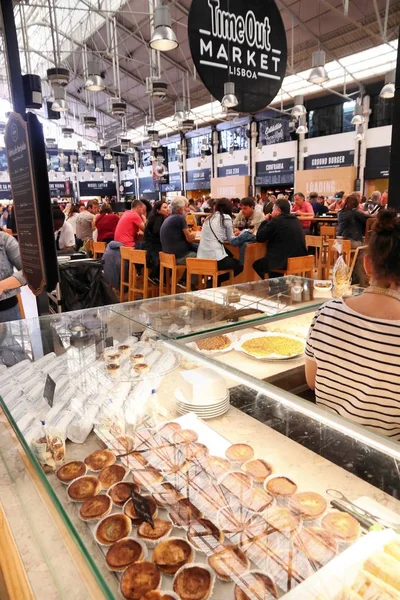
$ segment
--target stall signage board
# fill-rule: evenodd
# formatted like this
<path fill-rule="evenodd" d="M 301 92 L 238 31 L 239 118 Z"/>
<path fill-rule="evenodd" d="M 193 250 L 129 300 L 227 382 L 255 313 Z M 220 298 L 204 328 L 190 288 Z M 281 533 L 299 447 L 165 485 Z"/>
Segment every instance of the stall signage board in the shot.
<path fill-rule="evenodd" d="M 11 187 L 10 183 L 1 183 L 0 186 L 0 199 L 3 200 L 11 200 L 12 196 Z"/>
<path fill-rule="evenodd" d="M 80 196 L 86 197 L 89 196 L 116 196 L 116 183 L 111 181 L 103 182 L 105 181 L 80 181 L 79 184 Z"/>
<path fill-rule="evenodd" d="M 275 119 L 271 119 L 265 122 L 264 137 L 265 138 L 260 140 L 266 145 L 270 145 L 290 141 L 289 120 L 278 121 Z"/>
<path fill-rule="evenodd" d="M 161 187 L 161 191 L 164 192 L 174 192 L 181 191 L 182 189 L 181 174 L 182 173 L 179 172 L 175 173 L 170 173 L 169 176 L 169 183 L 167 184 L 162 184 Z"/>
<path fill-rule="evenodd" d="M 231 82 L 235 83 L 235 92 L 239 102 L 235 110 L 246 113 L 254 113 L 263 109 L 275 98 L 281 86 L 286 71 L 287 57 L 287 44 L 285 30 L 279 9 L 273 0 L 192 0 L 188 22 L 188 35 L 192 57 L 197 71 L 206 88 L 220 102 L 224 95 L 224 82 Z"/>
<path fill-rule="evenodd" d="M 314 155 L 310 155 L 304 159 L 304 170 L 321 169 L 354 166 L 354 150 L 350 151 L 344 151 Z"/>
<path fill-rule="evenodd" d="M 70 180 L 58 182 L 50 182 L 49 185 L 50 193 L 50 197 L 54 198 L 57 197 L 70 197 L 72 194 L 72 186 Z"/>
<path fill-rule="evenodd" d="M 256 163 L 256 185 L 268 186 L 268 185 L 291 184 L 294 182 L 294 158 L 286 158 L 284 159 L 280 159 L 276 161 L 265 161 Z"/>
<path fill-rule="evenodd" d="M 367 150 L 366 156 L 365 179 L 368 180 L 389 178 L 390 158 L 390 154 L 391 146 L 383 146 L 385 147 L 369 148 Z"/>
<path fill-rule="evenodd" d="M 242 164 L 238 165 L 218 167 L 218 177 L 244 176 L 249 174 L 248 173 L 248 165 L 246 164 Z"/>
<path fill-rule="evenodd" d="M 204 169 L 196 170 L 187 172 L 187 181 L 186 188 L 187 190 L 210 189 L 211 183 L 211 169 L 206 168 Z"/>
<path fill-rule="evenodd" d="M 38 208 L 33 176 L 31 153 L 27 125 L 22 116 L 17 113 L 11 113 L 7 123 L 4 137 L 5 141 L 12 194 L 16 219 L 20 252 L 23 272 L 29 287 L 34 294 L 38 295 L 44 290 L 45 282 L 44 267 L 38 213 Z"/>

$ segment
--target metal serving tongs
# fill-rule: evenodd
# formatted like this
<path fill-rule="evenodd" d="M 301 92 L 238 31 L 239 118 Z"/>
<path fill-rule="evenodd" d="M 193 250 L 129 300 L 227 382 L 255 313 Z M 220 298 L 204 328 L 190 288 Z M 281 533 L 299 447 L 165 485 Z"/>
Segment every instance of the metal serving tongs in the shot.
<path fill-rule="evenodd" d="M 377 516 L 358 506 L 351 501 L 340 491 L 333 489 L 327 489 L 326 493 L 335 500 L 330 502 L 333 507 L 345 512 L 347 512 L 356 518 L 364 528 L 368 530 L 372 527 L 378 525 L 384 528 L 393 529 L 396 533 L 400 533 L 400 525 L 384 518 Z"/>

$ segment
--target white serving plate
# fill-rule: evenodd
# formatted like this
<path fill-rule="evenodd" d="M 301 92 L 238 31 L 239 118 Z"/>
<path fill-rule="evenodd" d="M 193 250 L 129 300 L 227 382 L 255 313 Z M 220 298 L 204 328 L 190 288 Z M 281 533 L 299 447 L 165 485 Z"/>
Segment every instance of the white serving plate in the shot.
<path fill-rule="evenodd" d="M 215 399 L 211 401 L 207 402 L 203 402 L 200 404 L 187 402 L 186 398 L 182 392 L 181 388 L 177 388 L 175 392 L 175 397 L 177 402 L 188 407 L 205 408 L 212 407 L 221 404 L 226 401 L 229 397 L 229 389 L 227 392 L 226 396 L 222 398 Z"/>
<path fill-rule="evenodd" d="M 188 411 L 177 409 L 179 413 L 183 415 L 187 415 L 191 414 L 196 416 L 201 419 L 205 420 L 213 418 L 216 418 L 223 415 L 224 414 L 229 410 L 230 406 L 228 405 L 227 407 L 220 411 L 216 413 L 197 415 L 195 411 Z"/>
<path fill-rule="evenodd" d="M 229 352 L 233 350 L 236 342 L 237 342 L 237 334 L 230 334 L 222 333 L 219 335 L 223 335 L 229 338 L 231 342 L 229 346 L 221 350 L 204 350 L 200 348 L 196 342 L 192 342 L 186 345 L 193 349 L 198 351 L 206 356 L 214 356 L 222 354 Z M 220 334 L 216 334 L 216 335 L 212 337 L 216 337 Z"/>
<path fill-rule="evenodd" d="M 228 408 L 230 405 L 229 401 L 222 405 L 215 408 L 211 408 L 207 410 L 201 410 L 191 407 L 192 408 L 187 408 L 181 405 L 177 404 L 177 406 L 178 410 L 183 411 L 187 413 L 192 412 L 194 412 L 199 416 L 211 414 L 222 411 Z"/>
<path fill-rule="evenodd" d="M 235 348 L 236 351 L 241 352 L 245 354 L 251 358 L 256 360 L 267 361 L 283 361 L 290 360 L 298 358 L 303 355 L 304 351 L 295 355 L 287 356 L 283 356 L 276 354 L 271 354 L 264 357 L 257 357 L 243 349 L 242 344 L 247 341 L 258 338 L 284 337 L 301 342 L 305 348 L 305 340 L 299 337 L 290 334 L 275 332 L 266 332 L 264 333 L 251 333 L 243 335 L 237 343 L 236 341 Z"/>

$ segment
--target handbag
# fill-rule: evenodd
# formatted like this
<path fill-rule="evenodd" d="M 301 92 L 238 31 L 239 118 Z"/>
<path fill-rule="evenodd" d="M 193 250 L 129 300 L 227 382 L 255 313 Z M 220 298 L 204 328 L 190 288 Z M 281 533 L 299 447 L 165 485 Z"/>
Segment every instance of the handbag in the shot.
<path fill-rule="evenodd" d="M 233 254 L 228 247 L 227 249 L 224 244 L 217 236 L 214 231 L 212 227 L 211 222 L 212 217 L 210 217 L 208 221 L 210 228 L 211 231 L 218 242 L 223 246 L 224 250 L 229 257 L 233 257 Z"/>

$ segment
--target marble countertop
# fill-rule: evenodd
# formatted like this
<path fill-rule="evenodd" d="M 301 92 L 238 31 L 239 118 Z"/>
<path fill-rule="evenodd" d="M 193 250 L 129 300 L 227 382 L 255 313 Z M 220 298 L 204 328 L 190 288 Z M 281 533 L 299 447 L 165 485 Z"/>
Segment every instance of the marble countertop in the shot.
<path fill-rule="evenodd" d="M 30 581 L 35 597 L 42 600 L 102 598 L 101 594 L 97 596 L 90 595 L 77 565 L 66 548 L 63 539 L 31 479 L 24 463 L 27 459 L 15 452 L 15 443 L 6 424 L 0 422 L 2 453 L 0 464 L 0 500 L 3 505 Z M 231 442 L 249 444 L 254 448 L 256 456 L 265 459 L 273 465 L 275 472 L 287 474 L 296 481 L 300 491 L 314 491 L 326 496 L 326 489 L 331 488 L 339 490 L 352 501 L 365 495 L 400 515 L 400 502 L 373 486 L 242 411 L 232 406 L 225 415 L 207 422 L 210 427 Z M 105 567 L 104 558 L 87 526 L 79 519 L 77 506 L 67 501 L 66 488 L 59 483 L 54 476 L 50 476 L 49 481 L 88 551 L 96 563 L 113 594 L 117 597 L 118 581 Z M 180 384 L 180 369 L 163 378 L 159 390 L 159 400 L 169 419 L 178 417 L 175 405 L 175 391 Z M 101 441 L 92 433 L 84 445 L 67 443 L 67 460 L 83 458 L 94 449 L 101 446 Z M 218 584 L 212 600 L 230 600 L 232 584 Z M 294 318 L 298 328 L 308 328 L 308 315 Z M 284 330 L 288 324 L 280 322 L 267 327 Z M 257 368 L 267 369 L 269 363 L 257 364 Z M 239 397 L 242 392 L 239 386 L 235 393 Z M 241 359 L 241 369 L 248 368 Z"/>

